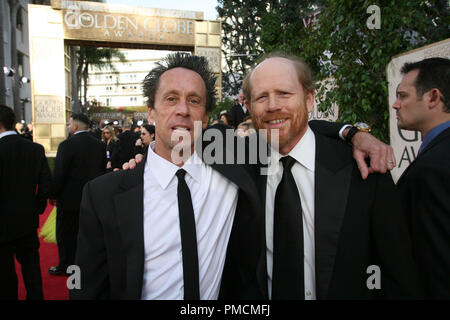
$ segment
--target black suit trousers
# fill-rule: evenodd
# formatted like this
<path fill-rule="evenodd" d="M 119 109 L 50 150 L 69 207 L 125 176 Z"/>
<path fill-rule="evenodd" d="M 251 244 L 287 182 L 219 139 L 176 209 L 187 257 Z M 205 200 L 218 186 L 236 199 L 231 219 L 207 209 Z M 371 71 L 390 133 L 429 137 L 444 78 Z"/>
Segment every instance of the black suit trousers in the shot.
<path fill-rule="evenodd" d="M 75 211 L 67 210 L 63 210 L 57 206 L 56 227 L 56 238 L 58 247 L 59 261 L 59 265 L 57 266 L 65 270 L 69 265 L 73 265 L 75 260 L 76 246 L 78 233 L 79 219 L 79 210 Z"/>
<path fill-rule="evenodd" d="M 18 287 L 17 276 L 15 270 L 14 253 L 21 267 L 23 279 L 27 294 L 26 295 L 27 300 L 43 300 L 42 280 L 40 267 L 39 248 L 39 242 L 36 230 L 22 237 L 9 242 L 0 244 L 0 300 L 18 300 Z"/>

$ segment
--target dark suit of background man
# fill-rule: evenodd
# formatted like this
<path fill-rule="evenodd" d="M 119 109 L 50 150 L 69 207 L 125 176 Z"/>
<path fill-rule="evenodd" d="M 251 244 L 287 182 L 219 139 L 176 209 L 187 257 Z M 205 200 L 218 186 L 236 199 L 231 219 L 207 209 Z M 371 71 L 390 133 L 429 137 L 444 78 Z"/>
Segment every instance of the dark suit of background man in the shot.
<path fill-rule="evenodd" d="M 88 131 L 90 122 L 86 115 L 80 114 L 73 114 L 69 120 L 69 124 L 68 129 L 70 137 L 61 143 L 58 148 L 53 175 L 53 196 L 57 201 L 56 235 L 58 247 L 59 258 L 59 262 L 58 266 L 49 268 L 49 273 L 56 275 L 64 274 L 68 266 L 74 264 L 78 226 L 82 189 L 87 182 L 105 173 L 106 169 L 106 147 L 103 142 L 93 137 Z"/>
<path fill-rule="evenodd" d="M 132 125 L 128 122 L 126 122 L 123 127 L 123 132 L 117 136 L 118 140 L 115 147 L 113 154 L 111 156 L 111 164 L 113 169 L 122 169 L 122 165 L 130 159 L 134 157 L 134 152 L 136 140 L 139 139 L 139 135 L 131 130 Z"/>
<path fill-rule="evenodd" d="M 232 118 L 232 122 L 231 127 L 232 125 L 235 129 L 243 121 L 245 117 L 249 116 L 249 113 L 244 103 L 244 94 L 241 89 L 238 95 L 238 103 L 232 106 L 230 110 L 231 118 Z"/>
<path fill-rule="evenodd" d="M 431 58 L 413 63 L 406 63 L 401 70 L 404 76 L 397 88 L 397 98 L 393 106 L 397 114 L 398 128 L 408 130 L 417 130 L 422 133 L 423 141 L 416 158 L 405 171 L 400 178 L 397 185 L 401 192 L 405 209 L 409 219 L 412 235 L 414 254 L 418 264 L 421 278 L 426 290 L 426 297 L 433 299 L 450 299 L 450 60 L 442 58 Z"/>
<path fill-rule="evenodd" d="M 268 285 L 270 297 L 277 300 L 294 299 L 349 299 L 404 298 L 420 297 L 421 290 L 412 254 L 410 239 L 404 215 L 400 207 L 394 184 L 389 174 L 373 174 L 363 181 L 351 154 L 351 148 L 342 141 L 333 140 L 311 130 L 308 126 L 308 113 L 312 111 L 314 103 L 314 83 L 308 66 L 296 57 L 274 55 L 266 58 L 247 75 L 244 81 L 246 101 L 256 129 L 267 129 L 270 139 L 273 129 L 279 129 L 279 152 L 282 158 L 280 163 L 281 169 L 273 175 L 261 176 L 259 182 L 261 197 L 265 202 Z M 366 284 L 371 273 L 366 272 L 371 265 L 379 267 L 379 289 L 372 289 Z M 282 197 L 292 191 L 288 199 Z"/>
<path fill-rule="evenodd" d="M 43 299 L 42 285 L 39 255 L 39 242 L 36 230 L 39 224 L 39 214 L 44 213 L 51 186 L 51 175 L 43 147 L 18 135 L 14 129 L 15 120 L 14 111 L 6 106 L 0 104 L 0 238 L 0 299 L 18 299 L 18 285 L 15 271 L 14 254 L 22 267 L 22 272 L 27 293 L 27 299 Z"/>

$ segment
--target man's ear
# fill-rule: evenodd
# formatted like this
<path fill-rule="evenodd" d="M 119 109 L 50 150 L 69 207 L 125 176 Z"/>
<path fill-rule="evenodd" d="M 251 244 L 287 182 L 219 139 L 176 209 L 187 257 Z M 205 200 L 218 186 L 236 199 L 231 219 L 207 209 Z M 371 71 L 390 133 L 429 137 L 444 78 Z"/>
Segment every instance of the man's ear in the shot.
<path fill-rule="evenodd" d="M 244 99 L 244 104 L 248 111 L 249 110 L 250 112 L 251 108 L 250 104 L 247 99 L 245 101 Z"/>
<path fill-rule="evenodd" d="M 425 94 L 427 95 L 426 98 L 430 108 L 433 108 L 437 106 L 441 103 L 441 98 L 440 98 L 442 95 L 439 89 L 435 88 L 434 88 Z"/>
<path fill-rule="evenodd" d="M 306 102 L 307 111 L 308 113 L 312 112 L 312 111 L 314 107 L 314 97 L 315 99 L 314 91 L 309 91 L 311 92 L 308 92 L 305 98 Z"/>
<path fill-rule="evenodd" d="M 147 119 L 149 123 L 154 123 L 150 120 L 155 118 L 153 118 L 153 108 L 149 107 L 148 108 L 147 115 Z"/>

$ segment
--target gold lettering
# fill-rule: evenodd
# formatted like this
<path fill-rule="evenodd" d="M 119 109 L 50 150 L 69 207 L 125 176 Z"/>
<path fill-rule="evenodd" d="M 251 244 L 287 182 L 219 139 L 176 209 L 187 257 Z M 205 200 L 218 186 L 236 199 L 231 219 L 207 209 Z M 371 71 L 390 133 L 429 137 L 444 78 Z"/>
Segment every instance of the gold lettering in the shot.
<path fill-rule="evenodd" d="M 178 31 L 179 33 L 184 34 L 186 33 L 186 22 L 185 20 L 181 20 L 180 22 L 179 20 Z"/>
<path fill-rule="evenodd" d="M 125 28 L 125 23 L 124 18 L 126 17 L 122 16 L 119 16 L 118 19 L 118 29 L 120 30 L 124 30 Z"/>
<path fill-rule="evenodd" d="M 89 28 L 93 26 L 94 24 L 95 19 L 94 18 L 91 14 L 87 13 L 82 13 L 79 17 L 79 25 L 85 28 Z M 85 22 L 89 23 L 87 24 L 83 23 Z"/>
<path fill-rule="evenodd" d="M 117 22 L 114 16 L 109 15 L 105 15 L 104 18 L 104 22 L 105 28 L 109 28 L 112 29 L 116 28 Z M 113 24 L 109 26 L 108 25 L 108 17 L 109 19 L 109 20 L 113 22 Z"/>
<path fill-rule="evenodd" d="M 192 21 L 188 21 L 187 24 L 188 28 L 187 26 L 187 34 L 194 34 L 193 30 L 194 26 L 194 23 Z"/>
<path fill-rule="evenodd" d="M 133 22 L 130 18 L 126 17 L 127 21 L 127 30 L 129 26 L 129 25 L 133 26 L 133 28 L 137 31 L 138 31 L 137 20 L 137 18 L 134 18 L 134 24 Z"/>

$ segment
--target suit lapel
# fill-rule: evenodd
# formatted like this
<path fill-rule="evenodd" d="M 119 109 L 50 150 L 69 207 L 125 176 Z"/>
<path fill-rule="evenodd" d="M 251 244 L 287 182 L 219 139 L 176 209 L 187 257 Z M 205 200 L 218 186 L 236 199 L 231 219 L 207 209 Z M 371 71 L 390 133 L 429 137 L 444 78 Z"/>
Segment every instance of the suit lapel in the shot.
<path fill-rule="evenodd" d="M 121 188 L 123 191 L 117 194 L 114 198 L 114 202 L 119 226 L 120 234 L 122 238 L 126 256 L 126 288 L 125 297 L 128 299 L 140 299 L 141 295 L 143 278 L 145 249 L 144 248 L 143 219 L 143 176 L 146 159 L 146 157 L 143 162 L 137 166 L 135 170 L 131 170 L 125 173 L 121 182 Z"/>
<path fill-rule="evenodd" d="M 318 299 L 324 299 L 328 296 L 328 292 L 332 276 L 341 227 L 345 212 L 351 179 L 351 174 L 354 166 L 352 158 L 349 159 L 347 152 L 343 147 L 335 144 L 338 143 L 316 133 L 315 192 L 315 252 L 316 288 Z"/>
<path fill-rule="evenodd" d="M 255 214 L 259 215 L 263 213 L 262 205 L 258 193 L 258 189 L 254 181 L 248 172 L 244 168 L 242 165 L 226 164 L 212 164 L 211 167 L 223 175 L 238 186 L 241 192 L 244 192 L 249 200 L 254 212 L 238 212 L 242 215 L 248 215 Z M 258 285 L 261 292 L 266 292 L 267 288 L 266 279 L 267 271 L 266 273 L 265 250 L 265 243 L 264 241 L 265 237 L 261 239 L 262 243 L 262 250 L 263 254 L 258 261 L 256 273 L 261 276 L 257 276 Z"/>
<path fill-rule="evenodd" d="M 236 164 L 223 164 L 212 163 L 211 167 L 239 187 L 239 192 L 243 192 L 247 197 L 253 210 L 250 212 L 239 211 L 239 215 L 252 215 L 254 214 L 259 215 L 263 213 L 261 201 L 258 192 L 258 188 L 255 181 L 255 176 L 253 176 L 255 167 L 246 165 Z M 257 276 L 258 284 L 262 292 L 266 292 L 266 273 L 265 254 L 264 254 L 258 262 L 256 273 L 263 276 Z M 222 159 L 224 163 L 226 163 L 226 154 L 233 154 L 234 163 L 237 163 L 235 146 L 236 146 L 236 142 L 231 146 L 224 144 L 223 146 L 225 151 Z M 202 147 L 195 150 L 203 160 L 203 152 L 210 141 L 203 141 L 203 143 L 198 145 Z M 224 138 L 226 135 L 225 128 L 220 126 L 214 128 L 221 131 Z M 262 243 L 263 249 L 262 251 L 265 252 L 265 243 Z M 249 220 L 253 220 L 255 217 L 251 216 Z M 257 219 L 262 217 L 256 217 Z"/>

